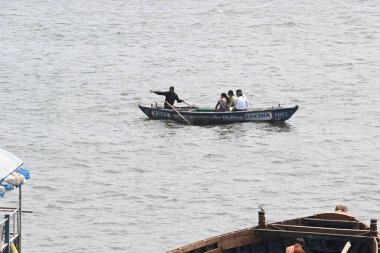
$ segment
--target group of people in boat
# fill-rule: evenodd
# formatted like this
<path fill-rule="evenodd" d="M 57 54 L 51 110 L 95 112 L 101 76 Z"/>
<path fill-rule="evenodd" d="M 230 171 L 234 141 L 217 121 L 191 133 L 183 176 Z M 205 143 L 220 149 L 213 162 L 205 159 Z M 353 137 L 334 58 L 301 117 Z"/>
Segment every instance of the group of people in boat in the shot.
<path fill-rule="evenodd" d="M 244 111 L 248 109 L 249 108 L 249 104 L 248 100 L 243 94 L 242 90 L 238 89 L 237 91 L 236 89 L 236 97 L 232 90 L 229 90 L 227 94 L 225 93 L 221 93 L 221 96 L 217 103 L 215 107 L 215 111 L 223 111 L 221 112 L 230 111 Z"/>
<path fill-rule="evenodd" d="M 225 112 L 226 111 L 243 111 L 248 110 L 249 106 L 248 99 L 243 94 L 241 89 L 236 89 L 236 96 L 232 90 L 229 90 L 227 94 L 225 93 L 221 93 L 221 96 L 217 103 L 215 107 L 215 111 Z M 152 90 L 149 92 L 165 96 L 165 100 L 164 107 L 166 109 L 173 109 L 174 102 L 176 101 L 179 103 L 186 102 L 180 99 L 174 91 L 174 86 L 170 86 L 169 91 L 161 92 L 163 91 L 154 91 Z"/>

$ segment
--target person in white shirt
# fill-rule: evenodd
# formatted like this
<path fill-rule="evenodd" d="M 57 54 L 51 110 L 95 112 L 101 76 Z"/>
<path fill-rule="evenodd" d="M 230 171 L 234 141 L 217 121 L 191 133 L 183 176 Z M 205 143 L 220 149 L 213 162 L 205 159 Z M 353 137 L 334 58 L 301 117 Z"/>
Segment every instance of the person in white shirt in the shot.
<path fill-rule="evenodd" d="M 249 107 L 249 102 L 247 98 L 243 93 L 241 89 L 237 89 L 239 90 L 236 90 L 236 95 L 239 91 L 242 95 L 242 97 L 244 97 L 246 101 L 246 109 L 250 108 Z"/>
<path fill-rule="evenodd" d="M 235 110 L 238 111 L 243 111 L 247 110 L 247 99 L 243 97 L 241 92 L 238 92 L 237 94 L 237 98 L 235 100 Z"/>

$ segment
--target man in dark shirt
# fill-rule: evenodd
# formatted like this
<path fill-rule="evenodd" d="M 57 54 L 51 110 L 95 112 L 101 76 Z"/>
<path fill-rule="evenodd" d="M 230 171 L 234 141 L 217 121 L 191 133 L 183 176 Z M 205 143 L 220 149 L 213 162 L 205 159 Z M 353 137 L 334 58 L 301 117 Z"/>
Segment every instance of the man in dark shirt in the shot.
<path fill-rule="evenodd" d="M 179 99 L 178 95 L 174 92 L 174 87 L 172 86 L 168 89 L 170 90 L 165 92 L 155 91 L 149 91 L 158 95 L 162 95 L 165 96 L 165 100 L 164 107 L 166 109 L 173 109 L 166 103 L 168 103 L 173 106 L 175 100 L 179 103 L 183 102 L 183 100 Z"/>

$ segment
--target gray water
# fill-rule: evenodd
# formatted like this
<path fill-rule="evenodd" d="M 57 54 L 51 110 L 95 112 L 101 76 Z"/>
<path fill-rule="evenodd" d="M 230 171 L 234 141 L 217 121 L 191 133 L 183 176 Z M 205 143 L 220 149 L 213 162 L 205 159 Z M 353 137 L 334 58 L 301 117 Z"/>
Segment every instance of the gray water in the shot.
<path fill-rule="evenodd" d="M 336 204 L 347 204 L 350 213 L 368 222 L 372 218 L 380 218 L 379 154 L 380 132 L 379 81 L 380 59 L 380 2 L 375 0 L 361 1 L 223 1 L 120 1 L 116 0 L 94 1 L 16 1 L 1 1 L 0 16 L 0 73 L 1 147 L 19 156 L 30 170 L 32 177 L 23 187 L 24 209 L 34 211 L 23 216 L 23 252 L 163 252 L 206 237 L 256 225 L 259 205 L 266 210 L 268 222 L 333 210 Z M 166 90 L 172 84 L 185 102 L 202 106 L 214 106 L 221 92 L 241 88 L 255 108 L 299 105 L 299 111 L 284 125 L 246 123 L 222 126 L 190 126 L 150 120 L 137 108 L 139 104 L 163 103 L 163 97 L 152 94 L 148 90 Z M 17 194 L 14 190 L 1 199 L 1 206 L 14 204 Z"/>

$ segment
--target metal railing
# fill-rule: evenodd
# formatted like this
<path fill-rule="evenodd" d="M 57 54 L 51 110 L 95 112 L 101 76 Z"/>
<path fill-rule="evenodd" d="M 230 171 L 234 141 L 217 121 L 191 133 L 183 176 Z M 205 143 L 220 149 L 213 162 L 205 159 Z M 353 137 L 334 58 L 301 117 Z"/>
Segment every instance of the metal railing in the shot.
<path fill-rule="evenodd" d="M 0 211 L 5 212 L 6 212 L 5 217 L 5 218 L 0 224 L 0 253 L 10 253 L 11 251 L 11 246 L 12 242 L 16 247 L 17 248 L 19 248 L 19 244 L 21 227 L 21 215 L 20 208 L 0 208 Z"/>

